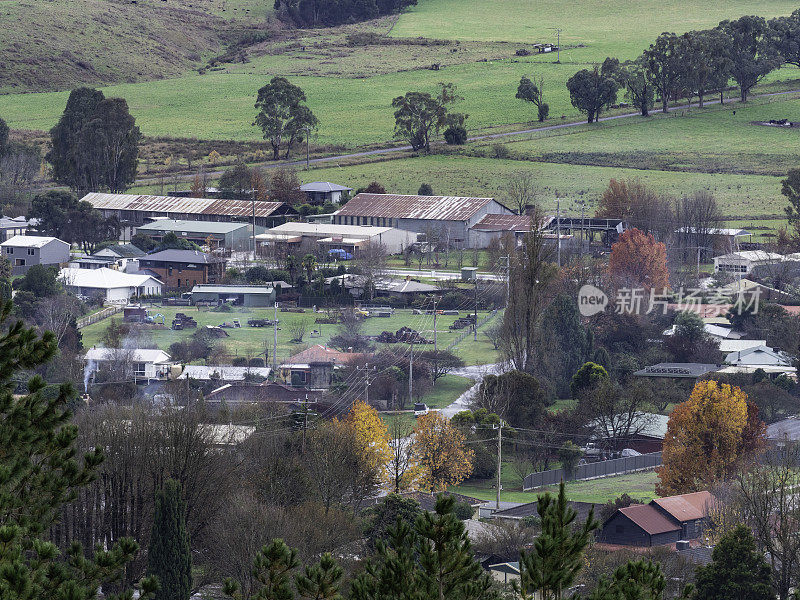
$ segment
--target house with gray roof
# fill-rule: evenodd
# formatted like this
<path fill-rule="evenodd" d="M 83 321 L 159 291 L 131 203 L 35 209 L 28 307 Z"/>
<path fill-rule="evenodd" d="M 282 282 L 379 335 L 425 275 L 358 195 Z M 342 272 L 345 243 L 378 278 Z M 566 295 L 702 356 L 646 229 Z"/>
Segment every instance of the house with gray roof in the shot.
<path fill-rule="evenodd" d="M 191 288 L 199 284 L 212 284 L 217 282 L 224 272 L 224 262 L 216 259 L 209 254 L 194 250 L 169 249 L 147 255 L 139 259 L 139 269 L 155 272 L 166 288 L 177 289 Z"/>
<path fill-rule="evenodd" d="M 40 236 L 16 235 L 0 243 L 0 250 L 3 256 L 11 262 L 13 275 L 24 275 L 33 265 L 66 265 L 70 259 L 70 244 L 54 237 Z"/>
<path fill-rule="evenodd" d="M 308 197 L 310 205 L 319 205 L 327 203 L 337 204 L 340 203 L 343 193 L 351 192 L 352 188 L 329 182 L 311 182 L 300 185 L 300 190 L 304 192 Z"/>
<path fill-rule="evenodd" d="M 438 239 L 440 244 L 449 243 L 450 247 L 461 248 L 480 247 L 486 240 L 485 236 L 471 236 L 471 229 L 489 214 L 514 215 L 513 211 L 492 198 L 461 197 L 453 196 L 431 196 L 359 193 L 334 214 L 334 223 L 346 225 L 360 225 L 388 227 L 425 234 Z"/>
<path fill-rule="evenodd" d="M 720 370 L 721 366 L 716 364 L 692 363 L 659 363 L 654 365 L 648 366 L 638 371 L 634 372 L 634 376 L 645 377 L 688 378 L 693 379 L 699 379 Z"/>

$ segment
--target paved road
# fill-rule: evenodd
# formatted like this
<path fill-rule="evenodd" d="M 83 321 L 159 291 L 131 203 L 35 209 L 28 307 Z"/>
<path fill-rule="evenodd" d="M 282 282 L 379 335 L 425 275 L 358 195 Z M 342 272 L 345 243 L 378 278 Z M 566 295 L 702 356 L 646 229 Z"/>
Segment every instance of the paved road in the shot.
<path fill-rule="evenodd" d="M 321 164 L 365 157 L 379 156 L 412 150 L 411 145 L 403 145 L 332 156 L 309 159 L 308 164 Z M 499 139 L 545 131 L 549 131 L 581 126 L 586 123 L 582 121 L 575 121 L 492 134 L 486 134 L 468 137 L 468 141 L 475 141 Z M 264 168 L 287 167 L 300 167 L 306 164 L 306 160 L 294 160 L 290 161 L 260 165 Z M 640 112 L 630 112 L 617 115 L 602 117 L 598 120 L 603 122 L 640 116 Z M 800 89 L 788 91 L 751 95 L 750 98 L 757 98 L 772 97 L 800 93 Z M 684 110 L 693 107 L 699 107 L 698 103 L 673 106 L 668 108 L 669 112 Z M 153 177 L 138 179 L 136 185 L 144 185 L 158 183 L 160 179 Z M 179 180 L 191 180 L 195 177 L 194 173 L 176 176 Z M 207 176 L 220 176 L 224 170 L 207 171 Z M 719 100 L 705 100 L 704 106 L 719 104 Z M 730 98 L 726 100 L 726 104 L 740 103 L 739 99 Z M 444 145 L 443 141 L 432 143 L 436 145 Z M 660 111 L 651 111 L 653 115 L 660 114 Z M 176 180 L 175 176 L 169 179 Z"/>
<path fill-rule="evenodd" d="M 470 366 L 453 370 L 452 374 L 472 379 L 477 382 L 459 397 L 451 404 L 444 408 L 440 409 L 440 413 L 450 419 L 457 413 L 462 411 L 468 409 L 474 396 L 477 392 L 483 377 L 488 374 L 500 374 L 503 370 L 503 365 L 499 363 L 493 364 Z"/>

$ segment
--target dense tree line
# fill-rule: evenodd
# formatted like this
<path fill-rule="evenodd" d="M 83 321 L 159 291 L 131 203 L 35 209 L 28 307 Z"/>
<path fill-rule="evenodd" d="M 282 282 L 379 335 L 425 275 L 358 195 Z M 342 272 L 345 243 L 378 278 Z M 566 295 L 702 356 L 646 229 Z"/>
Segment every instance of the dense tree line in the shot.
<path fill-rule="evenodd" d="M 800 65 L 800 9 L 790 15 L 769 20 L 753 15 L 720 22 L 718 26 L 709 30 L 690 31 L 681 35 L 664 32 L 636 59 L 621 63 L 615 59 L 606 59 L 602 66 L 579 71 L 567 83 L 572 104 L 587 116 L 589 123 L 597 120 L 601 110 L 615 103 L 619 90 L 645 117 L 657 100 L 663 112 L 667 112 L 670 104 L 684 98 L 691 101 L 696 97 L 701 107 L 709 95 L 718 94 L 723 102 L 723 94 L 732 80 L 738 88 L 741 101 L 746 101 L 752 89 L 767 75 L 784 64 Z"/>
<path fill-rule="evenodd" d="M 377 18 L 377 17 L 396 13 L 409 6 L 417 5 L 415 0 L 275 0 L 274 6 L 275 10 L 299 27 L 310 27 L 331 26 Z"/>

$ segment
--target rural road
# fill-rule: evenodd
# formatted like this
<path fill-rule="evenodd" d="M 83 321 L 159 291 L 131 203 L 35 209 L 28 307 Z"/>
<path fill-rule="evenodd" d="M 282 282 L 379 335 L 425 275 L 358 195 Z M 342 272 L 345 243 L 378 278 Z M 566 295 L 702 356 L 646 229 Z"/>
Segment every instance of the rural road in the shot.
<path fill-rule="evenodd" d="M 483 377 L 488 374 L 498 374 L 502 372 L 503 366 L 501 363 L 490 364 L 464 367 L 459 369 L 454 369 L 450 374 L 469 378 L 475 380 L 475 384 L 460 396 L 451 404 L 446 407 L 438 411 L 449 419 L 459 412 L 468 409 L 473 397 L 477 392 Z"/>
<path fill-rule="evenodd" d="M 467 142 L 507 138 L 514 136 L 576 127 L 584 125 L 586 121 L 573 121 L 493 134 L 486 134 L 468 137 Z M 413 150 L 410 145 L 403 145 L 338 155 L 310 159 L 307 163 L 316 165 L 357 158 L 380 156 L 394 153 L 405 152 Z M 306 160 L 293 160 L 279 163 L 262 164 L 262 168 L 289 167 L 297 167 L 306 165 Z M 603 122 L 641 116 L 638 111 L 616 115 L 601 117 L 598 121 Z M 785 91 L 751 95 L 750 98 L 765 98 L 800 93 L 800 89 Z M 699 103 L 693 103 L 668 107 L 668 112 L 680 111 L 688 108 L 699 107 Z M 136 180 L 137 185 L 157 184 L 159 180 L 155 177 L 148 177 Z M 225 170 L 218 169 L 206 172 L 208 176 L 220 176 Z M 195 177 L 194 173 L 176 176 L 180 180 L 191 180 Z M 725 104 L 734 104 L 742 102 L 736 98 L 728 98 Z M 704 106 L 720 104 L 718 100 L 705 100 Z M 436 141 L 432 145 L 444 145 L 444 141 Z M 651 111 L 651 115 L 663 114 L 659 111 Z"/>

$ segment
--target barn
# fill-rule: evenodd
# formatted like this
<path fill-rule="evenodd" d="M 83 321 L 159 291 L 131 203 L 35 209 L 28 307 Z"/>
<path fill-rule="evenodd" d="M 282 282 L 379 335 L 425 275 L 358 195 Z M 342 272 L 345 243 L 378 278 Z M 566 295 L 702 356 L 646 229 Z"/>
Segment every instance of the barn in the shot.
<path fill-rule="evenodd" d="M 642 547 L 648 547 L 675 543 L 681 539 L 681 526 L 653 506 L 636 504 L 625 508 L 619 509 L 604 523 L 600 535 L 600 541 L 611 544 Z"/>
<path fill-rule="evenodd" d="M 387 227 L 424 234 L 436 239 L 442 245 L 446 244 L 454 248 L 468 248 L 479 247 L 488 241 L 485 235 L 472 235 L 472 228 L 488 214 L 514 215 L 512 211 L 492 198 L 459 197 L 455 196 L 430 196 L 359 193 L 333 215 L 335 224 Z"/>

